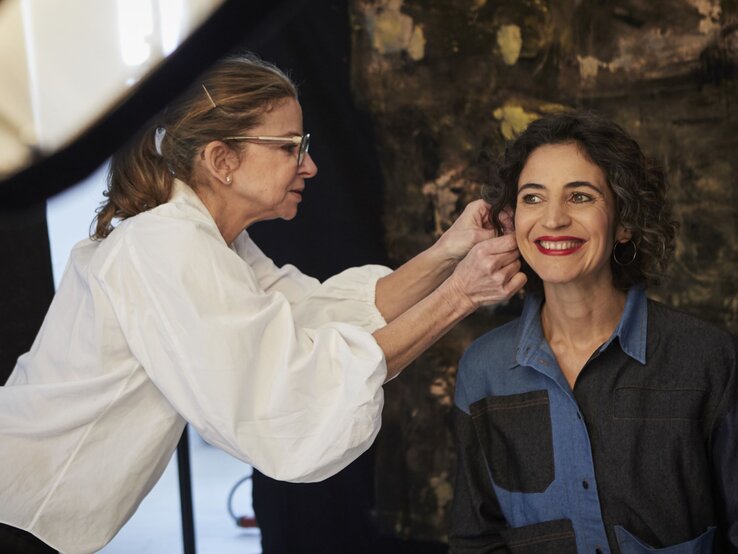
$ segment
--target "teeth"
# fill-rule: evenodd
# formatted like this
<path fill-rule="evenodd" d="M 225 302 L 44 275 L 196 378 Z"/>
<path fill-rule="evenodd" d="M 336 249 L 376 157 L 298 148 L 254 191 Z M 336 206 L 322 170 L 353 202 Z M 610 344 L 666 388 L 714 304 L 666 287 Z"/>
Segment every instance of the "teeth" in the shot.
<path fill-rule="evenodd" d="M 575 248 L 581 245 L 583 241 L 539 241 L 542 247 L 547 250 L 565 250 Z"/>

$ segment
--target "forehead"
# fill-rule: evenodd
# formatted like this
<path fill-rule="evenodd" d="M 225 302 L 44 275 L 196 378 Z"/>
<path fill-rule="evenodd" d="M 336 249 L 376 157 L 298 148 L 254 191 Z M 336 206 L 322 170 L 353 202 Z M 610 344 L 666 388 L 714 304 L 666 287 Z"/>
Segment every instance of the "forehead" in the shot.
<path fill-rule="evenodd" d="M 518 186 L 528 183 L 534 183 L 547 186 L 561 185 L 577 181 L 585 181 L 595 184 L 606 184 L 605 175 L 601 168 L 592 162 L 577 143 L 569 143 L 544 145 L 537 148 L 529 155 L 520 174 L 518 181 Z"/>
<path fill-rule="evenodd" d="M 293 98 L 288 98 L 275 103 L 264 115 L 261 124 L 254 129 L 254 131 L 268 131 L 272 134 L 280 134 L 291 133 L 302 134 L 302 111 L 299 102 Z"/>

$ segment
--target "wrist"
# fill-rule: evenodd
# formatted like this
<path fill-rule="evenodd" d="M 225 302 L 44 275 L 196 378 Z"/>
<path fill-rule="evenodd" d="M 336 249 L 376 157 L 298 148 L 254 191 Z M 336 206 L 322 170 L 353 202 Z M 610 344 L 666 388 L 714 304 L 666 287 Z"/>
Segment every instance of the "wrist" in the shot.
<path fill-rule="evenodd" d="M 451 310 L 454 315 L 461 319 L 474 312 L 479 306 L 463 289 L 453 273 L 438 289 L 444 300 Z"/>
<path fill-rule="evenodd" d="M 448 244 L 448 241 L 443 234 L 437 241 L 426 250 L 429 257 L 433 262 L 436 267 L 445 270 L 452 271 L 458 263 L 464 256 L 459 257 Z"/>

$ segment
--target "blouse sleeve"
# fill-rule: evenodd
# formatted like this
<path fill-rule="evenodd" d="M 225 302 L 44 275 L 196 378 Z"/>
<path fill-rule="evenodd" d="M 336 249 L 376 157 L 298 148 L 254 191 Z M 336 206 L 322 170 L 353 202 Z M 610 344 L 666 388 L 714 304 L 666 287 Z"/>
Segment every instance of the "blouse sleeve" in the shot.
<path fill-rule="evenodd" d="M 291 264 L 286 264 L 281 267 L 276 266 L 272 260 L 263 253 L 250 237 L 247 231 L 243 231 L 233 243 L 233 247 L 236 252 L 251 268 L 260 288 L 266 292 L 280 292 L 291 302 L 298 302 L 321 285 L 317 279 L 304 274 Z"/>
<path fill-rule="evenodd" d="M 286 293 L 275 289 L 265 293 L 249 265 L 225 245 L 216 231 L 186 221 L 176 225 L 152 215 L 145 225 L 128 229 L 101 275 L 101 283 L 110 298 L 131 351 L 169 402 L 206 440 L 279 480 L 310 482 L 324 479 L 341 470 L 370 446 L 379 430 L 386 366 L 383 353 L 369 332 L 351 323 L 349 316 L 333 321 L 331 300 L 339 287 L 310 287 L 315 293 L 304 298 L 300 306 L 293 308 Z M 311 302 L 324 306 L 324 314 L 309 314 Z"/>
<path fill-rule="evenodd" d="M 260 287 L 267 293 L 280 292 L 293 306 L 295 320 L 308 327 L 312 327 L 332 322 L 343 322 L 359 326 L 371 333 L 387 323 L 376 308 L 375 299 L 376 282 L 380 278 L 392 272 L 390 268 L 377 265 L 370 265 L 348 269 L 327 280 L 322 284 L 316 279 L 305 275 L 293 266 L 288 264 L 278 268 L 257 246 L 244 231 L 234 243 L 234 247 L 239 256 L 243 258 L 253 271 Z"/>

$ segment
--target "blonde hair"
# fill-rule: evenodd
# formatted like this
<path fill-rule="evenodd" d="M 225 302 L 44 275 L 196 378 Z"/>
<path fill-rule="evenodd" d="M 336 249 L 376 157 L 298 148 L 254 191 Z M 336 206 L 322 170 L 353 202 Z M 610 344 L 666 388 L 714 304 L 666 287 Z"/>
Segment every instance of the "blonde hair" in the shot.
<path fill-rule="evenodd" d="M 264 115 L 283 100 L 298 97 L 295 85 L 282 71 L 251 53 L 226 58 L 217 64 L 183 95 L 149 123 L 121 149 L 112 156 L 107 178 L 106 200 L 101 204 L 93 221 L 94 231 L 90 237 L 97 240 L 106 238 L 114 228 L 113 221 L 129 218 L 168 201 L 175 177 L 195 187 L 199 184 L 195 160 L 200 149 L 211 141 L 242 134 L 261 123 Z M 155 134 L 159 127 L 166 131 L 157 150 Z"/>

